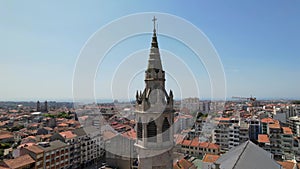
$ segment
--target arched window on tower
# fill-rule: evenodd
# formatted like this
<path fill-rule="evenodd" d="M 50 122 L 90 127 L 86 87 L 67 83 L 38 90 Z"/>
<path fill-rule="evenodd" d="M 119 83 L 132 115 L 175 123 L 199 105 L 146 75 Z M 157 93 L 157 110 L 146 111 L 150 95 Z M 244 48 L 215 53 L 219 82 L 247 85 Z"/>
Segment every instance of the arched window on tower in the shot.
<path fill-rule="evenodd" d="M 170 130 L 167 130 L 170 128 L 170 124 L 167 117 L 165 117 L 163 122 L 162 129 L 162 138 L 163 142 L 168 141 L 170 141 Z"/>
<path fill-rule="evenodd" d="M 141 118 L 139 118 L 139 120 L 137 124 L 137 134 L 138 140 L 142 140 L 142 135 L 143 131 L 142 133 L 143 128 Z"/>
<path fill-rule="evenodd" d="M 149 123 L 147 125 L 147 134 L 148 142 L 157 142 L 157 136 L 156 138 L 157 134 L 157 127 L 155 122 L 152 118 Z"/>

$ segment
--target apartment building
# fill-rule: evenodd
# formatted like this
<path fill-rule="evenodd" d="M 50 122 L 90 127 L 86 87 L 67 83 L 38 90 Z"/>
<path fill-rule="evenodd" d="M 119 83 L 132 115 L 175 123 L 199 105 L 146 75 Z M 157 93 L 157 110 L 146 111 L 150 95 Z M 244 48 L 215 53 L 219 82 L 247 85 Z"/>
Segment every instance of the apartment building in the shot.
<path fill-rule="evenodd" d="M 282 159 L 283 158 L 285 160 L 292 160 L 294 157 L 294 153 L 292 149 L 293 147 L 293 135 L 292 130 L 288 127 L 281 127 L 282 132 L 281 137 L 281 147 L 283 155 Z"/>
<path fill-rule="evenodd" d="M 261 134 L 270 134 L 269 128 L 269 124 L 274 124 L 276 120 L 275 120 L 272 118 L 264 118 L 262 119 L 261 120 L 261 124 L 260 122 L 261 126 Z"/>
<path fill-rule="evenodd" d="M 213 141 L 220 146 L 222 154 L 228 151 L 230 149 L 240 144 L 240 138 L 239 140 L 240 134 L 240 129 L 242 129 L 242 131 L 243 135 L 242 139 L 245 140 L 248 138 L 247 133 L 247 129 L 244 128 L 244 126 L 241 128 L 239 125 L 239 120 L 234 118 L 217 118 L 219 119 L 215 119 L 218 121 L 215 129 L 214 130 L 214 136 Z"/>
<path fill-rule="evenodd" d="M 72 132 L 77 135 L 76 139 L 76 143 L 80 143 L 75 147 L 75 149 L 74 153 L 76 153 L 80 155 L 80 159 L 79 163 L 80 163 L 82 167 L 93 163 L 97 160 L 104 155 L 104 150 L 102 149 L 103 145 L 104 147 L 102 138 L 100 134 L 100 130 L 95 127 L 92 126 L 83 128 L 76 129 Z"/>
<path fill-rule="evenodd" d="M 249 140 L 249 124 L 245 122 L 240 122 L 239 129 L 239 144 L 241 144 Z"/>
<path fill-rule="evenodd" d="M 300 141 L 298 137 L 294 137 L 293 144 L 293 152 L 295 156 L 296 161 L 298 161 L 299 163 L 300 159 Z"/>
<path fill-rule="evenodd" d="M 184 109 L 185 108 L 189 109 L 190 112 L 194 112 L 199 111 L 200 107 L 200 102 L 199 98 L 186 98 L 181 101 L 181 105 Z"/>
<path fill-rule="evenodd" d="M 228 132 L 228 148 L 230 149 L 239 145 L 240 143 L 239 136 L 240 126 L 238 124 L 234 124 L 230 126 Z"/>
<path fill-rule="evenodd" d="M 258 138 L 258 134 L 260 134 L 260 120 L 258 119 L 251 119 L 249 123 L 249 139 L 253 141 L 256 141 Z"/>
<path fill-rule="evenodd" d="M 300 118 L 297 116 L 292 116 L 294 117 L 290 117 L 287 119 L 287 123 L 288 125 L 291 129 L 293 133 L 296 137 L 300 137 Z"/>
<path fill-rule="evenodd" d="M 221 150 L 223 153 L 229 150 L 229 128 L 232 124 L 230 123 L 230 119 L 228 118 L 222 118 L 219 122 L 214 130 L 214 142 L 220 146 Z"/>
<path fill-rule="evenodd" d="M 36 145 L 31 145 L 33 146 L 26 146 L 21 148 L 20 150 L 20 154 L 23 155 L 27 154 L 31 156 L 35 161 L 35 169 L 43 169 L 44 165 L 44 150 L 40 148 Z"/>
<path fill-rule="evenodd" d="M 69 167 L 70 165 L 69 163 L 70 159 L 69 148 L 68 144 L 64 143 L 59 140 L 55 140 L 57 141 L 47 142 L 42 142 L 38 143 L 38 147 L 44 151 L 44 157 L 43 162 L 44 160 L 43 167 L 45 169 L 64 169 Z"/>
<path fill-rule="evenodd" d="M 270 148 L 271 152 L 274 156 L 275 159 L 281 159 L 283 154 L 282 155 L 281 144 L 281 129 L 280 125 L 278 121 L 274 121 L 276 122 L 273 124 L 269 124 L 269 129 L 270 135 L 269 133 L 270 143 Z"/>
<path fill-rule="evenodd" d="M 271 152 L 270 145 L 270 140 L 268 135 L 266 134 L 260 134 L 258 135 L 258 139 L 257 141 L 259 146 L 265 150 L 269 152 Z"/>
<path fill-rule="evenodd" d="M 220 154 L 220 146 L 214 143 L 206 142 L 199 142 L 199 139 L 197 138 L 195 138 L 191 140 L 184 139 L 181 143 L 180 142 L 181 148 L 180 152 L 183 153 L 198 157 L 201 157 L 205 155 L 206 154 L 212 154 L 216 155 Z"/>
<path fill-rule="evenodd" d="M 72 131 L 67 131 L 54 134 L 51 138 L 51 140 L 59 140 L 63 142 L 68 144 L 70 149 L 70 165 L 74 168 L 81 168 L 90 165 L 98 159 L 103 156 L 104 152 L 104 150 L 100 148 L 103 147 L 103 143 L 102 138 L 100 132 L 100 130 L 93 126 L 88 126 L 90 127 L 87 127 L 76 129 Z"/>

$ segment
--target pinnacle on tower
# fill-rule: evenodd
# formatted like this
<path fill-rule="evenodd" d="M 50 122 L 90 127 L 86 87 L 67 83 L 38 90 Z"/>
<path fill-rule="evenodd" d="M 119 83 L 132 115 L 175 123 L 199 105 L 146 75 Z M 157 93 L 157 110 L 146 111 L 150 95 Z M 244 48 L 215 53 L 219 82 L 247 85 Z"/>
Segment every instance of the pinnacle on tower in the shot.
<path fill-rule="evenodd" d="M 152 40 L 151 45 L 149 58 L 148 63 L 148 69 L 153 69 L 151 68 L 155 69 L 162 70 L 162 66 L 160 56 L 158 44 L 156 33 L 156 27 L 155 27 L 157 19 L 156 19 L 154 15 L 154 18 L 152 20 L 154 25 L 153 32 Z"/>
<path fill-rule="evenodd" d="M 154 25 L 153 31 L 153 35 L 152 39 L 151 48 L 158 48 L 157 36 L 156 35 L 156 24 L 157 18 L 154 16 L 152 20 Z"/>

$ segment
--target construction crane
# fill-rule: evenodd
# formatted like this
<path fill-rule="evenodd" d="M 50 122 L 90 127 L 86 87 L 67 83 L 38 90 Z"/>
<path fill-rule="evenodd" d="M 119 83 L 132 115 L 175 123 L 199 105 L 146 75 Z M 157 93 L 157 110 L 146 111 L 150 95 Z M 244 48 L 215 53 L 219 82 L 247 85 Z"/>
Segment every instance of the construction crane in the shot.
<path fill-rule="evenodd" d="M 233 96 L 232 99 L 236 99 L 245 100 L 252 101 L 252 102 L 256 101 L 256 98 L 251 96 L 249 97 L 243 97 L 237 96 Z"/>

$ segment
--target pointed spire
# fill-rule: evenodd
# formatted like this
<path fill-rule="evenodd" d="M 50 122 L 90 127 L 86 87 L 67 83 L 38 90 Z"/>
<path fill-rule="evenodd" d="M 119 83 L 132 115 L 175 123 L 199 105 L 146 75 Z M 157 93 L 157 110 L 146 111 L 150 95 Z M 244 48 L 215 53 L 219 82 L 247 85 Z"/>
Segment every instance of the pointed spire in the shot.
<path fill-rule="evenodd" d="M 151 48 L 158 48 L 158 45 L 156 33 L 156 23 L 157 19 L 154 15 L 153 20 L 152 18 L 154 28 L 153 29 L 153 35 L 152 39 Z"/>
<path fill-rule="evenodd" d="M 154 69 L 163 70 L 162 67 L 160 56 L 158 45 L 156 33 L 156 26 L 155 28 L 156 22 L 157 20 L 155 16 L 154 17 L 152 20 L 154 25 L 152 40 L 151 44 L 149 60 L 148 61 L 148 69 Z"/>

